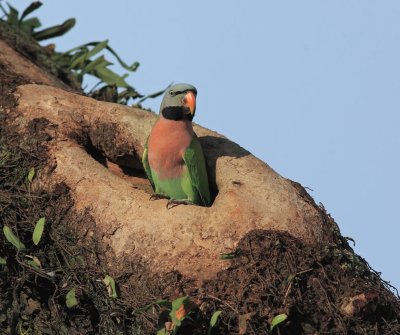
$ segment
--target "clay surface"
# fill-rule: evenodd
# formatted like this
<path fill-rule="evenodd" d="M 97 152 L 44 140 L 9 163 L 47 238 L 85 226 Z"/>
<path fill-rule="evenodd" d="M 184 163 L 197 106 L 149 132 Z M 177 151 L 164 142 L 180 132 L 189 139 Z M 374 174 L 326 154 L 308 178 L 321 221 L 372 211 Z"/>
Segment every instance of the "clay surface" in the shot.
<path fill-rule="evenodd" d="M 102 233 L 104 243 L 109 244 L 117 256 L 140 256 L 156 271 L 178 270 L 183 274 L 196 279 L 210 278 L 230 264 L 219 260 L 220 254 L 233 252 L 244 235 L 256 229 L 285 231 L 307 243 L 331 240 L 331 228 L 326 221 L 323 214 L 301 186 L 282 177 L 264 163 L 236 144 L 214 132 L 196 125 L 195 130 L 200 138 L 206 158 L 212 187 L 216 196 L 211 208 L 181 205 L 169 210 L 166 209 L 166 200 L 149 201 L 151 190 L 143 175 L 140 159 L 145 141 L 156 119 L 156 114 L 140 109 L 102 102 L 53 87 L 42 85 L 24 85 L 18 87 L 15 93 L 18 101 L 14 123 L 22 129 L 32 121 L 44 119 L 49 121 L 46 130 L 51 138 L 49 148 L 54 161 L 42 179 L 54 183 L 65 182 L 72 192 L 76 209 L 81 211 L 89 209 L 96 222 L 96 229 Z"/>

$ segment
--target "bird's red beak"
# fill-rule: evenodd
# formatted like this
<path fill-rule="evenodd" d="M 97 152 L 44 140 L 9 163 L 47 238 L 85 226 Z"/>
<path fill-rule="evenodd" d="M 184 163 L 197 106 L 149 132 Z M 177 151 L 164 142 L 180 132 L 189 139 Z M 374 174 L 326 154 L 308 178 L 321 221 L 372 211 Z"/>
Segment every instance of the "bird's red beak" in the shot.
<path fill-rule="evenodd" d="M 184 106 L 189 108 L 191 115 L 193 115 L 195 111 L 196 105 L 196 98 L 195 94 L 191 91 L 189 91 L 185 96 L 183 100 Z"/>

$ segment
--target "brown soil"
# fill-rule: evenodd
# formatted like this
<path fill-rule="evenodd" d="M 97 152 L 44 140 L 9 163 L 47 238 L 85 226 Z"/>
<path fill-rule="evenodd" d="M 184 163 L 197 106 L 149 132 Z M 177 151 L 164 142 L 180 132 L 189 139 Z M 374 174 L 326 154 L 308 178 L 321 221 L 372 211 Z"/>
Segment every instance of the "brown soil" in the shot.
<path fill-rule="evenodd" d="M 217 309 L 222 311 L 219 322 L 210 334 L 270 334 L 270 325 L 274 316 L 285 312 L 289 319 L 277 327 L 273 334 L 400 334 L 400 300 L 390 290 L 390 286 L 381 280 L 362 258 L 354 254 L 347 241 L 338 235 L 334 241 L 309 245 L 287 233 L 267 230 L 254 230 L 243 236 L 230 260 L 217 259 L 213 262 L 225 262 L 228 268 L 217 273 L 216 278 L 205 282 L 194 281 L 178 272 L 157 273 L 157 268 L 149 269 L 144 259 L 116 257 L 102 242 L 104 236 L 96 233 L 96 223 L 89 213 L 77 213 L 68 186 L 59 182 L 51 191 L 39 188 L 33 189 L 26 179 L 27 172 L 33 165 L 38 172 L 42 166 L 51 166 L 47 145 L 53 137 L 48 130 L 51 125 L 47 119 L 36 119 L 28 126 L 25 134 L 17 133 L 6 120 L 5 111 L 17 105 L 12 94 L 16 86 L 27 83 L 25 79 L 0 68 L 0 214 L 0 225 L 9 225 L 26 245 L 26 252 L 17 252 L 0 233 L 0 257 L 7 257 L 7 266 L 0 266 L 0 334 L 156 334 L 157 322 L 163 324 L 165 313 L 157 304 L 148 309 L 138 310 L 148 304 L 161 299 L 171 300 L 183 295 L 189 295 L 194 303 L 190 316 L 192 320 L 185 321 L 177 334 L 207 334 L 211 316 Z M 45 215 L 47 224 L 44 236 L 38 247 L 32 243 L 31 236 L 35 221 Z M 118 287 L 119 299 L 110 299 L 102 281 L 105 274 L 113 275 Z M 73 309 L 65 307 L 65 295 L 72 287 L 76 287 L 80 305 Z M 44 269 L 36 269 L 26 263 L 26 255 L 38 257 Z M 326 212 L 324 216 L 332 226 L 337 226 Z M 122 173 L 114 165 L 116 175 Z"/>

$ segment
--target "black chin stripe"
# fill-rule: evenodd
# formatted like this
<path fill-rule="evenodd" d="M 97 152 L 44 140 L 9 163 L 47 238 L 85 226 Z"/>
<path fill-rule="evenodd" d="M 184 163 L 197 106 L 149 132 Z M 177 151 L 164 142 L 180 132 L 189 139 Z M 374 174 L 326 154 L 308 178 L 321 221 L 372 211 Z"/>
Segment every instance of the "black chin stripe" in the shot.
<path fill-rule="evenodd" d="M 161 112 L 164 118 L 177 121 L 185 119 L 185 117 L 184 108 L 179 106 L 173 106 L 171 107 L 165 107 Z"/>
<path fill-rule="evenodd" d="M 162 111 L 162 115 L 167 119 L 179 121 L 177 120 L 183 120 L 184 116 L 184 111 L 182 107 L 176 106 L 172 106 L 174 107 L 165 107 Z"/>

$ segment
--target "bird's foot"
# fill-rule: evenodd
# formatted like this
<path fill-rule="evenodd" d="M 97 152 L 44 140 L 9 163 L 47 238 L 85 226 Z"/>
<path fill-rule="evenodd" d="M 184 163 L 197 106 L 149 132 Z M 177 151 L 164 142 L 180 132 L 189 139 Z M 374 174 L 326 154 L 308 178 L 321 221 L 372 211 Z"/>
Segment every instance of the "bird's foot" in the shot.
<path fill-rule="evenodd" d="M 162 194 L 154 193 L 150 196 L 149 200 L 153 201 L 156 200 L 164 199 L 168 199 L 170 198 Z"/>
<path fill-rule="evenodd" d="M 171 209 L 179 205 L 196 205 L 196 204 L 189 200 L 184 200 L 170 199 L 167 203 L 166 207 L 167 209 Z"/>

